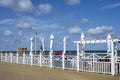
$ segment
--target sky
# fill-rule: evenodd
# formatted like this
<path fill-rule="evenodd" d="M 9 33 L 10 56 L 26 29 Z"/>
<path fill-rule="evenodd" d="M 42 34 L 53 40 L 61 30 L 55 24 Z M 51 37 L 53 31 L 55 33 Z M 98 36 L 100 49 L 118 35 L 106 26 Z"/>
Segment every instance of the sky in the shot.
<path fill-rule="evenodd" d="M 12 50 L 12 51 L 16 50 L 20 47 L 24 47 L 30 50 L 30 38 L 34 36 L 34 50 L 35 48 L 35 33 L 39 33 L 36 36 L 36 50 L 39 50 L 41 45 L 41 39 L 44 38 L 45 42 L 45 50 L 49 50 L 50 38 L 50 34 L 54 34 L 54 38 L 53 49 L 56 50 L 63 50 L 63 37 L 67 37 L 67 50 L 76 50 L 76 44 L 73 43 L 73 41 L 80 40 L 80 37 L 81 33 L 85 33 L 85 39 L 106 39 L 107 35 L 110 34 L 114 38 L 120 38 L 120 0 L 0 0 L 0 46 L 0 50 L 8 51 Z M 93 43 L 92 48 L 93 49 L 106 49 L 105 46 L 107 44 L 98 45 Z M 91 49 L 91 46 L 88 46 L 87 49 Z"/>

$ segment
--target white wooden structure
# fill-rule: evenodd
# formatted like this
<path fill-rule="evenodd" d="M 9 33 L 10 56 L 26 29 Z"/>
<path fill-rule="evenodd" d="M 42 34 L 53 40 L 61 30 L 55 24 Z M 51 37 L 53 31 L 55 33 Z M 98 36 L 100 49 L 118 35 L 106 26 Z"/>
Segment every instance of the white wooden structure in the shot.
<path fill-rule="evenodd" d="M 77 55 L 65 55 L 66 53 L 66 37 L 63 38 L 63 51 L 61 56 L 55 55 L 53 55 L 54 51 L 53 50 L 53 43 L 54 37 L 51 33 L 50 40 L 50 51 L 48 55 L 43 54 L 42 50 L 40 53 L 41 54 L 33 54 L 33 38 L 30 39 L 31 43 L 30 52 L 30 54 L 26 54 L 24 53 L 20 55 L 17 54 L 19 53 L 2 53 L 2 50 L 1 53 L 0 58 L 1 62 L 6 62 L 19 64 L 35 66 L 55 68 L 59 68 L 65 70 L 63 69 L 71 70 L 75 70 L 79 72 L 80 71 L 92 72 L 106 74 L 110 74 L 114 76 L 115 75 L 120 75 L 120 57 L 117 56 L 117 44 L 120 43 L 120 39 L 113 39 L 110 35 L 110 33 L 107 38 L 108 39 L 98 40 L 86 40 L 83 32 L 81 35 L 81 40 L 73 42 L 77 44 Z M 100 57 L 101 53 L 85 53 L 85 45 L 88 44 L 93 44 L 97 43 L 104 43 L 108 44 L 108 50 L 106 54 L 105 52 L 105 56 L 101 56 Z M 42 40 L 42 46 L 44 46 L 44 40 Z"/>
<path fill-rule="evenodd" d="M 111 63 L 110 62 L 111 67 L 110 65 L 111 70 L 110 68 L 111 72 L 112 73 L 110 74 L 115 75 L 115 69 L 117 65 L 114 64 L 117 63 L 117 58 L 116 60 L 117 52 L 117 44 L 120 43 L 120 39 L 112 39 L 110 34 L 109 33 L 107 39 L 95 40 L 85 40 L 84 37 L 85 39 L 83 32 L 81 35 L 81 40 L 77 41 L 75 41 L 73 42 L 77 44 L 77 71 L 81 71 L 79 70 L 80 68 L 79 69 L 80 65 L 79 63 L 80 63 L 79 59 L 80 61 L 80 58 L 85 59 L 85 53 L 84 48 L 86 44 L 92 44 L 103 43 L 107 43 L 108 45 L 108 54 L 110 55 L 110 59 Z"/>

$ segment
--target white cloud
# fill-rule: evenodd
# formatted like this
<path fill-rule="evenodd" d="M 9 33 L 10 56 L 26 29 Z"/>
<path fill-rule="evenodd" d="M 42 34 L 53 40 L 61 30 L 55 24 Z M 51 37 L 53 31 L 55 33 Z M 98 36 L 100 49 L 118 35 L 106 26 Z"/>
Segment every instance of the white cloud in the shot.
<path fill-rule="evenodd" d="M 89 18 L 83 18 L 81 21 L 81 23 L 85 24 L 89 24 L 90 23 L 88 19 Z"/>
<path fill-rule="evenodd" d="M 34 6 L 30 0 L 0 0 L 0 6 L 9 8 L 14 11 L 18 13 L 31 14 L 37 14 L 38 15 L 43 14 L 47 14 L 51 12 L 52 8 L 52 6 L 51 5 L 47 3 L 43 4 L 39 4 L 38 6 Z"/>
<path fill-rule="evenodd" d="M 19 19 L 18 18 L 16 25 L 15 23 L 16 28 L 17 28 L 23 31 L 25 30 L 34 32 L 38 30 L 39 26 L 41 29 L 41 25 L 42 21 L 40 21 L 40 20 L 29 17 L 23 17 Z"/>
<path fill-rule="evenodd" d="M 68 30 L 66 30 L 70 33 L 75 34 L 79 34 L 83 31 L 80 30 L 82 29 L 76 26 L 74 27 L 68 28 Z"/>
<path fill-rule="evenodd" d="M 120 3 L 112 3 L 114 4 L 107 5 L 102 7 L 101 9 L 103 10 L 110 9 L 118 7 L 120 7 Z"/>
<path fill-rule="evenodd" d="M 80 4 L 80 0 L 67 0 L 67 4 L 70 5 L 75 5 Z"/>
<path fill-rule="evenodd" d="M 103 35 L 104 33 L 104 35 L 110 33 L 114 32 L 113 31 L 113 27 L 111 26 L 104 26 L 100 27 L 92 28 L 88 30 L 88 34 L 93 35 L 97 35 L 95 36 L 99 35 Z"/>
<path fill-rule="evenodd" d="M 15 12 L 28 13 L 33 13 L 34 7 L 31 1 L 29 0 L 0 0 L 0 6 L 7 7 L 15 11 Z"/>
<path fill-rule="evenodd" d="M 21 22 L 19 23 L 15 26 L 21 29 L 30 29 L 31 28 L 31 24 L 26 22 Z"/>
<path fill-rule="evenodd" d="M 0 5 L 2 6 L 6 6 L 7 7 L 11 5 L 12 5 L 13 1 L 11 0 L 0 0 Z"/>
<path fill-rule="evenodd" d="M 1 24 L 9 24 L 13 22 L 15 20 L 11 19 L 3 19 L 5 20 L 1 20 L 0 23 Z"/>
<path fill-rule="evenodd" d="M 12 32 L 9 30 L 5 30 L 4 33 L 5 36 L 12 36 Z"/>
<path fill-rule="evenodd" d="M 52 6 L 50 4 L 46 3 L 44 4 L 39 4 L 38 8 L 38 12 L 36 13 L 41 14 L 47 14 L 51 12 L 52 8 Z"/>

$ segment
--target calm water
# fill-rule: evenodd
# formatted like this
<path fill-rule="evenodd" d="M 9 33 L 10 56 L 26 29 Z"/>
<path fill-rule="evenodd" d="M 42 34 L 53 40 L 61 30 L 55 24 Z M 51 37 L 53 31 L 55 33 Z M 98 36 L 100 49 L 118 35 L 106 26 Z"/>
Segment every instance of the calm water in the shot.
<path fill-rule="evenodd" d="M 85 53 L 102 53 L 100 54 L 105 53 L 106 53 L 108 52 L 104 50 L 98 51 L 99 50 L 95 51 L 85 51 Z M 76 55 L 78 53 L 75 51 L 66 51 L 66 54 L 69 55 Z M 2 53 L 8 53 L 12 52 L 13 53 L 17 53 L 17 51 L 2 51 Z M 55 54 L 59 52 L 63 52 L 61 51 L 54 51 L 53 55 L 54 54 Z M 45 51 L 44 54 L 47 54 L 45 55 L 49 54 L 49 51 Z M 41 52 L 37 51 L 36 50 L 36 54 L 39 54 Z M 120 56 L 120 51 L 118 51 L 118 56 Z M 33 53 L 35 53 L 34 50 Z M 29 51 L 28 52 L 29 54 Z"/>

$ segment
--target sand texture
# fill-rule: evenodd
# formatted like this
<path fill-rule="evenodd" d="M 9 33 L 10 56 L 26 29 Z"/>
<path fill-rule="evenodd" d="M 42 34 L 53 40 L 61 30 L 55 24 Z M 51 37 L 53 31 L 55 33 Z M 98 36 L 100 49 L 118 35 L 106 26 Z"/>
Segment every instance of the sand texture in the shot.
<path fill-rule="evenodd" d="M 101 74 L 93 73 L 83 72 L 79 72 L 67 70 L 55 69 L 45 68 L 41 67 L 43 68 L 36 66 L 20 65 L 17 64 L 3 63 L 0 62 L 0 80 L 120 80 L 120 76 L 114 76 Z"/>

